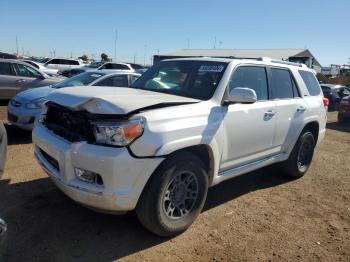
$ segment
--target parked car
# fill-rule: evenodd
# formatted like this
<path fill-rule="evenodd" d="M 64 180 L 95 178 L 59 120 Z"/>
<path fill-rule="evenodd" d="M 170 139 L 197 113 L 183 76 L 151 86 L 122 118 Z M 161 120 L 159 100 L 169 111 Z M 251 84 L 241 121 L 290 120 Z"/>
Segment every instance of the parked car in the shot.
<path fill-rule="evenodd" d="M 3 59 L 17 59 L 17 56 L 15 55 L 6 53 L 0 52 L 0 58 Z"/>
<path fill-rule="evenodd" d="M 104 62 L 99 61 L 95 61 L 90 64 L 84 66 L 80 68 L 67 69 L 61 72 L 60 74 L 66 77 L 72 77 L 79 74 L 87 71 L 96 69 L 100 67 L 100 66 L 104 64 Z"/>
<path fill-rule="evenodd" d="M 0 179 L 2 178 L 5 168 L 6 157 L 7 147 L 7 137 L 6 130 L 3 123 L 1 121 L 0 123 Z M 5 221 L 0 218 L 0 251 L 1 249 L 1 237 L 2 239 L 7 229 L 7 225 Z"/>
<path fill-rule="evenodd" d="M 274 163 L 280 163 L 281 170 L 293 177 L 302 177 L 310 167 L 315 147 L 325 136 L 326 114 L 325 102 L 319 84 L 313 72 L 305 66 L 283 61 L 276 61 L 265 58 L 255 60 L 208 58 L 187 58 L 161 61 L 153 66 L 128 88 L 92 87 L 76 87 L 59 90 L 49 95 L 41 120 L 32 131 L 36 158 L 58 187 L 72 199 L 94 209 L 112 212 L 125 212 L 135 209 L 140 222 L 155 234 L 162 236 L 173 236 L 186 230 L 202 210 L 207 194 L 208 188 L 228 179 Z"/>
<path fill-rule="evenodd" d="M 32 65 L 34 67 L 40 71 L 45 73 L 46 74 L 50 76 L 57 76 L 58 72 L 58 70 L 57 69 L 53 69 L 47 68 L 41 64 L 37 62 L 29 60 L 22 60 L 28 64 Z"/>
<path fill-rule="evenodd" d="M 340 105 L 338 115 L 338 122 L 342 124 L 345 123 L 350 123 L 350 96 L 345 96 L 347 97 L 343 97 L 340 103 Z"/>
<path fill-rule="evenodd" d="M 350 95 L 350 88 L 345 86 L 340 85 L 326 84 L 321 84 L 322 92 L 323 90 L 324 97 L 328 98 L 329 102 L 329 110 L 331 111 L 338 110 L 339 108 L 340 100 L 345 96 L 346 96 Z"/>
<path fill-rule="evenodd" d="M 71 59 L 53 58 L 45 63 L 44 66 L 48 68 L 55 69 L 56 69 L 60 72 L 66 70 L 66 69 L 79 68 L 84 66 L 84 64 L 79 60 Z"/>
<path fill-rule="evenodd" d="M 132 73 L 119 73 L 101 70 L 89 71 L 65 80 L 54 85 L 38 88 L 28 90 L 18 94 L 9 101 L 8 108 L 8 121 L 13 125 L 26 130 L 32 130 L 33 128 L 36 117 L 40 114 L 42 106 L 47 100 L 47 96 L 56 90 L 64 87 L 81 86 L 102 86 L 123 87 L 127 87 L 140 76 L 140 74 Z"/>
<path fill-rule="evenodd" d="M 141 65 L 136 64 L 124 63 L 120 63 L 108 62 L 106 63 L 105 63 L 98 68 L 100 70 L 120 70 L 133 72 L 144 73 L 145 70 L 144 69 Z"/>
<path fill-rule="evenodd" d="M 62 77 L 51 77 L 33 67 L 25 62 L 18 60 L 4 59 L 0 59 L 0 100 L 5 100 L 10 99 L 17 94 L 29 88 L 33 88 L 55 84 L 62 81 Z"/>

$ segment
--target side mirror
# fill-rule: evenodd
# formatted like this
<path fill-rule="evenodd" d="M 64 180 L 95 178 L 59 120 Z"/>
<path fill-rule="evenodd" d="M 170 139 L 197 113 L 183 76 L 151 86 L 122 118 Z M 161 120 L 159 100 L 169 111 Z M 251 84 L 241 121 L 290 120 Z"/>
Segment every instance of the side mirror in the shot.
<path fill-rule="evenodd" d="M 46 77 L 42 74 L 40 74 L 37 76 L 37 80 L 38 79 L 44 80 L 45 78 Z"/>
<path fill-rule="evenodd" d="M 232 103 L 254 103 L 257 101 L 257 97 L 256 93 L 253 89 L 244 87 L 239 87 L 232 89 L 229 93 L 229 97 L 227 102 Z"/>

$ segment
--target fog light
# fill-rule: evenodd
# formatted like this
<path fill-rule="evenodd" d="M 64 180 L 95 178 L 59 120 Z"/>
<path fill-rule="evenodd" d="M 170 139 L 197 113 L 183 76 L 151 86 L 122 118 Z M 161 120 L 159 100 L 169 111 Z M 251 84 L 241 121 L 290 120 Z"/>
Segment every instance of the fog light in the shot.
<path fill-rule="evenodd" d="M 95 183 L 101 185 L 103 184 L 102 178 L 99 174 L 89 171 L 78 168 L 75 168 L 75 175 L 79 180 L 90 183 Z"/>

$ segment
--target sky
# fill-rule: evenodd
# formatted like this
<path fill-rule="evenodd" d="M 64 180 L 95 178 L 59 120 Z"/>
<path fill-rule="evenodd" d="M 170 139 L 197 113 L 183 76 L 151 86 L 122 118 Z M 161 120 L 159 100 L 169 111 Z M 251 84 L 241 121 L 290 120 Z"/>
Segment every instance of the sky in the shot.
<path fill-rule="evenodd" d="M 51 56 L 54 50 L 57 57 L 77 57 L 84 54 L 98 58 L 103 51 L 111 58 L 115 58 L 115 41 L 117 45 L 117 61 L 126 61 L 149 64 L 153 54 L 163 54 L 181 49 L 214 48 L 259 48 L 308 48 L 320 63 L 324 66 L 331 64 L 345 64 L 350 62 L 350 33 L 349 28 L 350 0 L 344 0 L 246 0 L 242 1 L 226 0 L 191 0 L 164 1 L 159 0 L 135 1 L 107 0 L 64 0 L 56 1 L 38 0 L 34 1 L 20 0 L 0 0 L 0 51 L 12 53 L 16 52 L 16 36 L 18 40 L 19 52 L 37 56 Z"/>

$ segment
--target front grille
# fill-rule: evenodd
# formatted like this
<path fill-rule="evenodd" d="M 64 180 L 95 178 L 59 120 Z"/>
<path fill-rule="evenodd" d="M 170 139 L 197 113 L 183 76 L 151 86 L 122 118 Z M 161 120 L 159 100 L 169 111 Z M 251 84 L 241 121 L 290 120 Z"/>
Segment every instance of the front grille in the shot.
<path fill-rule="evenodd" d="M 48 107 L 45 119 L 44 119 L 43 123 L 46 127 L 57 135 L 71 142 L 75 142 L 86 141 L 92 143 L 95 141 L 93 131 L 93 127 L 88 117 L 88 112 L 84 111 L 73 111 L 69 109 L 54 103 L 48 103 L 47 105 Z"/>
<path fill-rule="evenodd" d="M 53 168 L 54 167 L 57 171 L 61 170 L 59 169 L 59 165 L 58 161 L 49 155 L 44 151 L 40 149 L 41 156 L 42 155 L 45 159 L 45 160 L 49 162 Z"/>
<path fill-rule="evenodd" d="M 14 123 L 16 123 L 18 121 L 18 117 L 8 112 L 8 120 Z"/>

